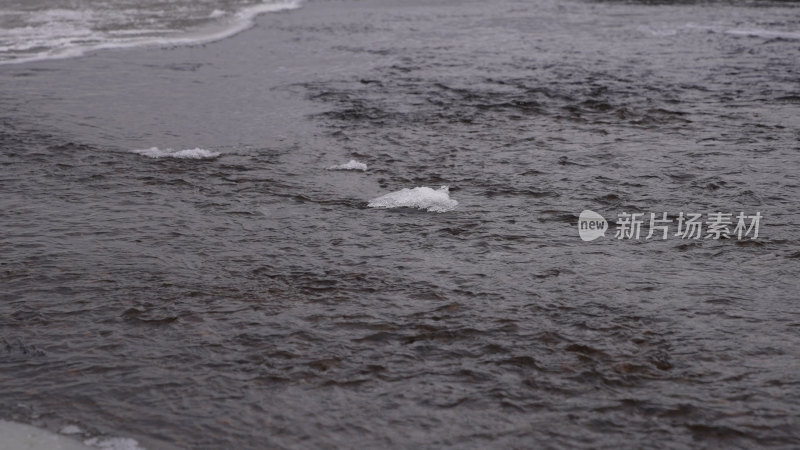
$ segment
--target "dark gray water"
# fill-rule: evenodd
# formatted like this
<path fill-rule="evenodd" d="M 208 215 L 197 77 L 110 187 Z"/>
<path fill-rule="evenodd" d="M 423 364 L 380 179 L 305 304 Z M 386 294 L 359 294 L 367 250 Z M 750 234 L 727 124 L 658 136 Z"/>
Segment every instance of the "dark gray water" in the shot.
<path fill-rule="evenodd" d="M 261 16 L 258 27 L 226 41 L 199 47 L 101 52 L 82 59 L 0 67 L 0 417 L 55 427 L 74 423 L 91 433 L 137 437 L 146 447 L 217 448 L 793 448 L 800 445 L 800 244 L 800 177 L 800 11 L 794 3 L 661 4 L 503 0 L 496 2 L 311 2 L 301 10 Z M 614 239 L 614 220 L 620 212 L 714 213 L 762 215 L 758 239 Z M 403 188 L 448 186 L 458 206 L 450 212 L 367 208 L 368 200 Z M 584 243 L 577 235 L 578 214 L 587 208 L 613 221 L 606 237 Z M 204 149 L 221 155 L 207 159 L 149 158 L 133 149 Z M 367 172 L 325 170 L 352 158 L 368 164 Z"/>

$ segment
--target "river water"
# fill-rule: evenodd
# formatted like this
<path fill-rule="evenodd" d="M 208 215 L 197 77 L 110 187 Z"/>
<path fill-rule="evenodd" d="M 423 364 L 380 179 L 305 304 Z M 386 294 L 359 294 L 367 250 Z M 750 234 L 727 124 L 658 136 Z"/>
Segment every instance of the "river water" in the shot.
<path fill-rule="evenodd" d="M 800 244 L 800 177 L 800 9 L 792 2 L 440 1 L 309 1 L 301 9 L 260 15 L 256 27 L 226 40 L 187 47 L 104 50 L 80 58 L 0 65 L 0 417 L 55 428 L 72 423 L 93 435 L 130 436 L 148 448 L 790 448 L 800 444 Z M 579 215 L 588 209 L 609 220 L 606 235 L 586 242 L 578 234 Z M 698 239 L 678 235 L 678 217 L 700 213 L 704 227 Z M 729 239 L 706 235 L 713 213 L 730 214 Z M 669 234 L 648 236 L 650 214 L 669 220 Z M 627 214 L 642 214 L 641 237 L 623 234 Z M 733 231 L 739 214 L 760 227 L 740 237 Z"/>

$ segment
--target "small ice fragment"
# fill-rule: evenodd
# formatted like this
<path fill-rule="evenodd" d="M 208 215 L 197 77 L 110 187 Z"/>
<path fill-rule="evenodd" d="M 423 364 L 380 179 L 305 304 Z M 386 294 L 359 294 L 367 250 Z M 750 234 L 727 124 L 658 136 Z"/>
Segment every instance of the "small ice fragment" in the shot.
<path fill-rule="evenodd" d="M 328 167 L 328 170 L 355 170 L 366 171 L 368 166 L 364 163 L 352 159 L 348 162 L 343 164 Z"/>

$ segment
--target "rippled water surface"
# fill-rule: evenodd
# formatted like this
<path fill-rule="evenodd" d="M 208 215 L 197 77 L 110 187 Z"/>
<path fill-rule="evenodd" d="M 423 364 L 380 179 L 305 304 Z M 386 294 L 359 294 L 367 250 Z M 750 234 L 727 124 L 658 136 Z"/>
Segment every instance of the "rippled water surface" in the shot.
<path fill-rule="evenodd" d="M 76 423 L 88 432 L 134 437 L 150 448 L 610 448 L 790 448 L 800 444 L 800 311 L 798 307 L 800 158 L 800 12 L 794 3 L 651 4 L 583 1 L 506 1 L 490 2 L 311 1 L 300 10 L 260 16 L 257 28 L 209 46 L 100 52 L 81 59 L 0 66 L 0 416 L 55 427 Z M 758 239 L 614 239 L 617 213 L 720 212 L 763 215 Z M 368 207 L 370 200 L 404 189 L 449 187 L 450 211 Z M 606 237 L 586 243 L 577 236 L 578 214 L 588 208 L 612 220 Z M 368 166 L 363 170 L 326 170 L 352 160 Z"/>

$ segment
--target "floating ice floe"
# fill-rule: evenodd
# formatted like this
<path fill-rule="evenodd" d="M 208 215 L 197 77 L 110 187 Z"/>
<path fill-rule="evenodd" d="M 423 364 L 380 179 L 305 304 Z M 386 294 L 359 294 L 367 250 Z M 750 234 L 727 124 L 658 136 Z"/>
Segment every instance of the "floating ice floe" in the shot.
<path fill-rule="evenodd" d="M 355 170 L 366 171 L 368 166 L 364 163 L 352 159 L 348 162 L 343 164 L 328 167 L 328 170 Z"/>
<path fill-rule="evenodd" d="M 453 210 L 459 202 L 449 197 L 449 186 L 442 186 L 438 189 L 434 189 L 427 187 L 418 187 L 411 189 L 407 188 L 384 195 L 373 199 L 368 203 L 368 207 L 379 208 L 391 208 L 406 207 L 422 209 L 432 212 L 445 212 Z"/>
<path fill-rule="evenodd" d="M 218 157 L 221 153 L 210 151 L 205 149 L 199 148 L 179 150 L 174 150 L 170 148 L 162 150 L 157 147 L 152 147 L 148 149 L 144 149 L 132 150 L 135 153 L 153 158 L 162 158 L 166 157 L 184 159 L 209 159 Z"/>

